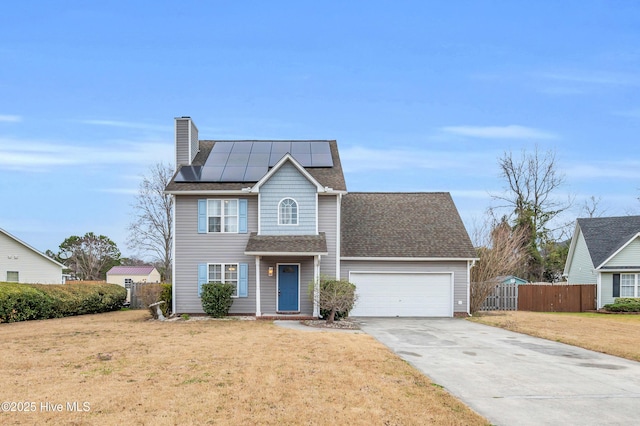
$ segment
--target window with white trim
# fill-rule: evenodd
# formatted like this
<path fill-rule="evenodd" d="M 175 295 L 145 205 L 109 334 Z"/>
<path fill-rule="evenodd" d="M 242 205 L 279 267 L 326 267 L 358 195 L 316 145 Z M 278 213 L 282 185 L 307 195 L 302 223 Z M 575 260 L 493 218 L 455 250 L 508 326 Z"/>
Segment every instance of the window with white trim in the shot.
<path fill-rule="evenodd" d="M 19 272 L 17 271 L 7 271 L 6 274 L 6 281 L 9 282 L 19 282 Z"/>
<path fill-rule="evenodd" d="M 235 287 L 232 297 L 238 297 L 238 272 L 239 264 L 233 264 L 208 264 L 208 282 L 216 282 L 233 284 Z"/>
<path fill-rule="evenodd" d="M 238 233 L 238 200 L 225 200 L 211 199 L 207 201 L 207 214 L 208 232 L 217 233 L 219 232 Z"/>
<path fill-rule="evenodd" d="M 638 288 L 640 285 L 640 274 L 620 274 L 620 297 L 640 297 L 640 289 Z"/>
<path fill-rule="evenodd" d="M 286 198 L 281 200 L 279 204 L 279 225 L 298 225 L 298 204 L 294 199 L 290 198 Z"/>

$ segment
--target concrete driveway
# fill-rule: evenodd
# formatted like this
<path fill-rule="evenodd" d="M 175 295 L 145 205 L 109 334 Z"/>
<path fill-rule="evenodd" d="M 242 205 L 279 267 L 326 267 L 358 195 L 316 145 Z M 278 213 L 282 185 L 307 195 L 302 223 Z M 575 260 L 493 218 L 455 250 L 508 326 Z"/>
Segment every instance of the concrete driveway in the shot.
<path fill-rule="evenodd" d="M 606 425 L 638 424 L 640 420 L 640 363 L 598 353 L 571 346 L 458 319 L 357 318 L 362 330 L 371 335 L 473 409 L 497 425 Z"/>

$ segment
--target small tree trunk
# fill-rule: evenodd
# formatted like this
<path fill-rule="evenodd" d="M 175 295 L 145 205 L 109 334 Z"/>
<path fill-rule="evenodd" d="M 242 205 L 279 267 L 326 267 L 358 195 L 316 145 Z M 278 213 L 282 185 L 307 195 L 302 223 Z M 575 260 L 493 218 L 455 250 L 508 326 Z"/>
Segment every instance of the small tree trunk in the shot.
<path fill-rule="evenodd" d="M 330 313 L 326 320 L 327 325 L 328 324 L 332 324 L 334 321 L 336 310 L 336 308 L 332 308 L 334 309 L 331 309 Z"/>

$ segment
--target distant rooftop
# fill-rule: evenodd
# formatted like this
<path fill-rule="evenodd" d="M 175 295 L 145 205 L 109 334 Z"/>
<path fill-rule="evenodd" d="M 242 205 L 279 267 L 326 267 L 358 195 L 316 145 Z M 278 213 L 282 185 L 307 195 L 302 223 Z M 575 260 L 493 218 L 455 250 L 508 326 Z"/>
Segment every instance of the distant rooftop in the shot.
<path fill-rule="evenodd" d="M 151 273 L 155 269 L 154 266 L 142 265 L 144 266 L 115 266 L 110 269 L 106 274 L 113 275 L 147 275 Z"/>

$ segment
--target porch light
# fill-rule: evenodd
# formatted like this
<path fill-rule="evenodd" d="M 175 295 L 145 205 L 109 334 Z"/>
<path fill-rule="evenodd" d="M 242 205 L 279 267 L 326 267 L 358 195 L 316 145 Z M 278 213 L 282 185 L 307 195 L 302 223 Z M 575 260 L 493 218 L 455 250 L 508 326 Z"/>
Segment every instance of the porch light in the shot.
<path fill-rule="evenodd" d="M 271 277 L 273 276 L 274 269 L 271 265 L 269 268 L 268 266 L 268 276 Z"/>

